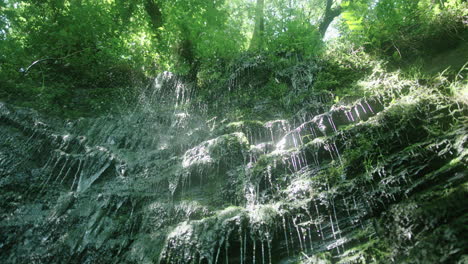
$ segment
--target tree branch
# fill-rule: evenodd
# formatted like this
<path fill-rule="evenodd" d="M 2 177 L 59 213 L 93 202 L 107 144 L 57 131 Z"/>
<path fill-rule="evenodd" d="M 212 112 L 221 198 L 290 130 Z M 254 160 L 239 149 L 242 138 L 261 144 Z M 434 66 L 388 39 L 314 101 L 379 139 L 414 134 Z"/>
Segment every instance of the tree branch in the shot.
<path fill-rule="evenodd" d="M 342 9 L 341 5 L 335 6 L 337 7 L 332 8 L 333 2 L 333 0 L 327 0 L 326 5 L 324 16 L 319 26 L 319 31 L 323 38 L 329 26 L 334 19 L 335 18 L 341 14 L 342 10 Z"/>
<path fill-rule="evenodd" d="M 73 55 L 83 52 L 89 48 L 86 48 L 78 51 L 76 51 L 62 57 L 54 58 L 45 58 L 37 60 L 32 63 L 26 69 L 22 68 L 20 68 L 19 72 L 23 73 L 25 76 L 33 66 L 39 63 L 50 60 L 63 60 Z"/>

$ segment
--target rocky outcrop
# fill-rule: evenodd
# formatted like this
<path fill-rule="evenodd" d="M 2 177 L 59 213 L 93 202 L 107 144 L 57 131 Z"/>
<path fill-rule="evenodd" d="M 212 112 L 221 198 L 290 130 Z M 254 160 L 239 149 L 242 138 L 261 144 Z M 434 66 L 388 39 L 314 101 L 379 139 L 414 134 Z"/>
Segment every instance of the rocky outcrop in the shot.
<path fill-rule="evenodd" d="M 383 95 L 330 105 L 329 111 L 286 120 L 234 120 L 218 122 L 205 113 L 174 108 L 174 101 L 152 108 L 148 106 L 158 95 L 142 97 L 143 106 L 133 113 L 72 121 L 47 120 L 33 111 L 0 104 L 0 184 L 1 188 L 0 241 L 0 259 L 5 263 L 344 263 L 463 263 L 468 246 L 464 237 L 467 227 L 464 200 L 466 193 L 467 134 L 466 106 L 441 95 L 414 90 L 389 97 Z M 178 93 L 181 84 L 171 79 L 170 83 Z M 170 94 L 159 82 L 156 88 Z"/>

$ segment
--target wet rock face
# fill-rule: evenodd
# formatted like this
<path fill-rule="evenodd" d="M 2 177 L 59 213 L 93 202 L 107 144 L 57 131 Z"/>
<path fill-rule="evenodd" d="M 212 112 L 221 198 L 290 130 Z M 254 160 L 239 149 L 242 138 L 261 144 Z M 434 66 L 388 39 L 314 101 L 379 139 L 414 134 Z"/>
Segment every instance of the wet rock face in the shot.
<path fill-rule="evenodd" d="M 47 119 L 30 110 L 0 104 L 0 259 L 6 263 L 462 263 L 468 246 L 464 237 L 467 225 L 464 198 L 467 194 L 466 107 L 441 97 L 412 97 L 403 95 L 391 104 L 383 97 L 367 98 L 330 106 L 330 110 L 319 114 L 306 114 L 292 120 L 239 120 L 213 125 L 211 115 L 183 110 L 176 105 L 188 104 L 190 91 L 171 75 L 155 81 L 154 91 L 142 97 L 142 108 L 133 113 L 67 122 Z M 155 99 L 166 102 L 159 107 L 151 109 Z"/>

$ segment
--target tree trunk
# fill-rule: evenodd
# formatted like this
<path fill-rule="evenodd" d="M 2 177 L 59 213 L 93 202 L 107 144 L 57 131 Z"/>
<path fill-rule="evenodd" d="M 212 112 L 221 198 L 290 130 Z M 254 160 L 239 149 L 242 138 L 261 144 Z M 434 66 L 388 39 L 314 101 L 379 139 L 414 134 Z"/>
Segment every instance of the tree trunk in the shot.
<path fill-rule="evenodd" d="M 199 60 L 196 56 L 194 48 L 195 48 L 191 37 L 189 28 L 184 23 L 180 25 L 181 34 L 181 38 L 178 44 L 177 54 L 181 62 L 189 66 L 189 72 L 186 74 L 190 81 L 196 81 L 197 75 L 199 68 L 200 64 Z"/>
<path fill-rule="evenodd" d="M 341 14 L 342 10 L 341 6 L 339 6 L 332 8 L 333 2 L 333 0 L 327 0 L 324 16 L 319 26 L 319 31 L 322 37 L 324 36 L 329 26 L 334 19 Z"/>
<path fill-rule="evenodd" d="M 256 4 L 255 21 L 255 26 L 253 35 L 251 41 L 250 45 L 249 50 L 258 50 L 262 48 L 263 47 L 264 37 L 264 0 L 257 0 Z"/>
<path fill-rule="evenodd" d="M 150 18 L 152 24 L 156 33 L 157 29 L 163 26 L 163 19 L 161 10 L 158 1 L 152 0 L 146 0 L 145 5 L 144 3 L 145 9 Z"/>

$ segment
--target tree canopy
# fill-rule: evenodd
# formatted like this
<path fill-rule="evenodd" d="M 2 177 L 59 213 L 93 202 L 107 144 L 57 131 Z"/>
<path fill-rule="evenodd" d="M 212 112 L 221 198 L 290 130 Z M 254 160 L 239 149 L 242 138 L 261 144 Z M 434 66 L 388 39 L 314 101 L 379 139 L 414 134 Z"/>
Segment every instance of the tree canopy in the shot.
<path fill-rule="evenodd" d="M 88 94 L 111 89 L 134 86 L 148 77 L 163 71 L 172 71 L 195 81 L 203 65 L 229 61 L 246 52 L 267 53 L 277 57 L 290 57 L 294 55 L 301 58 L 318 57 L 325 45 L 323 39 L 330 25 L 339 30 L 340 37 L 369 50 L 388 54 L 396 59 L 414 54 L 424 46 L 418 38 L 436 41 L 466 27 L 467 3 L 461 0 L 294 0 L 287 1 L 273 0 L 176 0 L 172 1 L 156 0 L 1 0 L 0 5 L 0 83 L 4 90 L 0 97 L 10 97 L 14 94 L 34 94 L 44 96 L 50 101 L 58 100 L 76 89 L 88 89 Z M 34 92 L 28 91 L 26 87 L 36 87 Z"/>

